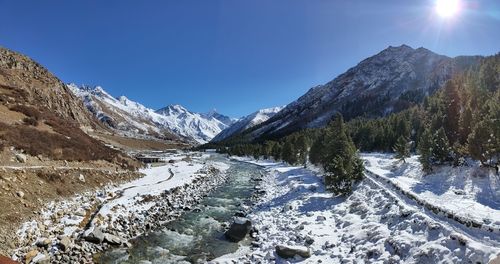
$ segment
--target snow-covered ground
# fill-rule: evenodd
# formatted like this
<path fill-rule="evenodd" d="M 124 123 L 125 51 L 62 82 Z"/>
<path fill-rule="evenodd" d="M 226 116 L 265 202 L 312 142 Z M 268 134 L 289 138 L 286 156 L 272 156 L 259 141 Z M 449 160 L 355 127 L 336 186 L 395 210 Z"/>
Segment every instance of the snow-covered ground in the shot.
<path fill-rule="evenodd" d="M 129 215 L 138 211 L 143 211 L 148 209 L 154 204 L 154 200 L 148 203 L 136 203 L 143 200 L 143 195 L 158 195 L 167 190 L 171 190 L 186 184 L 190 184 L 198 177 L 202 175 L 202 168 L 206 165 L 204 160 L 209 155 L 204 155 L 200 158 L 193 157 L 194 161 L 187 161 L 177 159 L 177 163 L 156 167 L 151 167 L 140 171 L 146 176 L 120 186 L 108 192 L 113 196 L 117 195 L 117 198 L 111 199 L 103 205 L 98 214 L 104 216 L 108 215 L 115 217 L 118 215 Z M 228 164 L 221 162 L 210 162 L 211 165 L 223 172 L 229 168 Z"/>
<path fill-rule="evenodd" d="M 405 164 L 396 160 L 389 154 L 363 154 L 362 157 L 365 161 L 365 165 L 367 170 L 394 184 L 401 189 L 422 200 L 455 215 L 472 220 L 500 235 L 500 176 L 495 174 L 493 170 L 479 167 L 479 165 L 472 162 L 473 166 L 452 167 L 446 166 L 440 167 L 436 167 L 432 173 L 428 175 L 424 174 L 418 161 L 418 156 L 413 156 L 407 159 Z"/>
<path fill-rule="evenodd" d="M 320 174 L 311 170 L 268 161 L 254 161 L 250 159 L 243 160 L 264 166 L 271 176 L 265 178 L 262 187 L 266 192 L 261 203 L 248 215 L 258 233 L 252 246 L 241 246 L 237 252 L 216 259 L 212 263 L 292 263 L 297 262 L 316 263 L 487 263 L 500 254 L 500 242 L 497 236 L 485 230 L 470 228 L 433 212 L 383 183 L 380 177 L 368 177 L 356 186 L 352 194 L 348 198 L 335 197 L 325 190 Z M 304 260 L 297 256 L 293 259 L 281 259 L 276 252 L 276 245 L 307 248 L 312 256 Z M 377 156 L 362 155 L 368 160 L 368 168 L 372 170 L 383 169 L 384 165 L 371 164 Z M 496 212 L 492 210 L 490 216 L 493 223 L 498 221 Z M 476 208 L 474 207 L 467 210 L 472 214 Z"/>

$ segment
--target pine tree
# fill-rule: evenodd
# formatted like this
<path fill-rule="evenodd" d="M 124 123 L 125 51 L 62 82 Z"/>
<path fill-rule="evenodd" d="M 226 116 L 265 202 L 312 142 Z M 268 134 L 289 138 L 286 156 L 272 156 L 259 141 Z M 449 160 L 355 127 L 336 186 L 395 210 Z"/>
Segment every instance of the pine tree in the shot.
<path fill-rule="evenodd" d="M 500 142 L 498 139 L 499 135 L 498 134 L 500 130 L 498 123 L 488 119 L 481 121 L 477 123 L 472 132 L 469 136 L 468 141 L 468 148 L 471 156 L 475 159 L 479 160 L 483 164 L 481 165 L 493 166 L 492 162 L 494 158 L 498 158 L 500 149 Z"/>
<path fill-rule="evenodd" d="M 472 131 L 472 118 L 473 120 L 472 111 L 469 105 L 468 107 L 466 107 L 462 115 L 461 114 L 460 125 L 460 143 L 464 145 L 465 143 L 466 145 L 467 141 L 469 135 Z"/>
<path fill-rule="evenodd" d="M 298 153 L 298 162 L 302 164 L 304 164 L 303 165 L 305 169 L 307 165 L 307 161 L 309 150 L 308 141 L 306 137 L 302 131 L 296 139 L 295 144 L 296 149 Z"/>
<path fill-rule="evenodd" d="M 324 159 L 323 159 L 325 150 L 324 145 L 325 144 L 324 139 L 324 130 L 316 139 L 311 146 L 309 153 L 309 159 L 312 164 L 318 165 L 322 164 Z"/>
<path fill-rule="evenodd" d="M 427 127 L 422 134 L 419 140 L 418 151 L 420 155 L 419 160 L 422 166 L 422 169 L 427 173 L 431 172 L 432 170 L 432 156 L 433 150 L 432 148 L 433 144 L 433 140 L 432 135 L 429 129 Z"/>
<path fill-rule="evenodd" d="M 441 128 L 435 133 L 433 141 L 433 146 L 432 148 L 433 152 L 432 154 L 434 159 L 440 163 L 443 163 L 449 160 L 450 156 L 450 148 L 448 139 L 445 132 L 444 128 Z"/>
<path fill-rule="evenodd" d="M 356 149 L 350 137 L 347 132 L 341 115 L 337 114 L 332 122 L 327 127 L 325 135 L 325 144 L 326 154 L 324 158 L 323 167 L 325 171 L 325 184 L 327 188 L 338 194 L 343 195 L 350 193 L 354 184 L 362 179 L 364 170 L 363 164 L 360 158 L 358 157 Z"/>
<path fill-rule="evenodd" d="M 297 156 L 293 145 L 290 138 L 289 137 L 285 139 L 285 142 L 283 146 L 281 156 L 284 161 L 292 165 L 296 164 L 297 162 Z"/>
<path fill-rule="evenodd" d="M 458 88 L 454 81 L 450 80 L 445 84 L 444 91 L 444 97 L 443 102 L 445 106 L 445 116 L 443 124 L 446 135 L 449 141 L 449 144 L 452 145 L 457 142 L 460 129 L 459 122 L 460 118 L 461 102 L 459 93 Z"/>
<path fill-rule="evenodd" d="M 271 156 L 277 161 L 282 160 L 282 155 L 281 157 L 282 150 L 282 146 L 279 142 L 275 142 L 271 151 Z"/>
<path fill-rule="evenodd" d="M 405 159 L 406 158 L 410 156 L 410 144 L 409 144 L 407 139 L 403 136 L 400 136 L 397 141 L 394 147 L 394 150 L 396 154 L 395 157 L 396 158 L 403 161 L 404 163 L 406 162 Z"/>

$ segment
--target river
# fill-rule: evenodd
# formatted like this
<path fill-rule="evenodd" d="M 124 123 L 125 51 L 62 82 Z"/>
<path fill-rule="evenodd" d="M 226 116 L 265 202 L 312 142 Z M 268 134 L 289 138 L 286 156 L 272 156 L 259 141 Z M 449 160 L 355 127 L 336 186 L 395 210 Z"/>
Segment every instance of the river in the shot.
<path fill-rule="evenodd" d="M 238 244 L 227 241 L 224 237 L 225 225 L 230 223 L 234 214 L 242 209 L 242 205 L 251 203 L 252 194 L 257 183 L 251 179 L 260 175 L 264 171 L 258 166 L 241 162 L 231 161 L 218 155 L 214 155 L 214 159 L 230 163 L 228 171 L 228 180 L 202 200 L 193 210 L 186 212 L 177 219 L 167 224 L 164 228 L 142 235 L 131 241 L 132 247 L 127 249 L 119 248 L 104 252 L 97 260 L 102 263 L 202 263 L 225 254 L 231 253 L 237 250 Z M 244 241 L 239 243 L 248 243 Z"/>

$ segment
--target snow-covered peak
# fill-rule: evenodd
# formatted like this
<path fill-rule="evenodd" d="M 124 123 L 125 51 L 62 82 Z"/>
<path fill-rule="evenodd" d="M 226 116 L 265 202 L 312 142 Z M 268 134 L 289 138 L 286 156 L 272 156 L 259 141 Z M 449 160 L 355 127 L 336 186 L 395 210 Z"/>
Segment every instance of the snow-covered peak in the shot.
<path fill-rule="evenodd" d="M 224 119 L 220 120 L 216 117 L 227 117 L 219 114 L 215 115 L 215 114 L 208 116 L 203 114 L 192 112 L 180 105 L 176 104 L 167 106 L 156 111 L 156 113 L 162 115 L 169 123 L 171 129 L 180 133 L 189 135 L 197 141 L 201 143 L 205 143 L 209 141 L 227 127 L 232 123 L 227 124 Z"/>
<path fill-rule="evenodd" d="M 178 104 L 171 104 L 173 105 L 169 105 L 156 111 L 157 113 L 165 115 L 181 114 L 185 114 L 190 113 L 190 114 L 192 113 L 182 106 Z"/>
<path fill-rule="evenodd" d="M 173 133 L 184 138 L 188 138 L 199 143 L 206 143 L 228 126 L 224 123 L 215 118 L 205 118 L 200 114 L 191 112 L 180 105 L 170 105 L 157 111 L 149 108 L 124 96 L 116 98 L 107 93 L 101 86 L 94 86 L 67 84 L 68 88 L 77 96 L 81 98 L 88 110 L 94 114 L 98 119 L 112 128 L 120 131 L 129 136 L 148 135 L 164 137 L 166 133 Z"/>
<path fill-rule="evenodd" d="M 262 123 L 266 121 L 285 107 L 283 106 L 279 107 L 275 107 L 263 109 L 257 111 L 247 116 L 242 118 L 226 129 L 213 138 L 212 142 L 217 142 L 255 126 Z"/>
<path fill-rule="evenodd" d="M 419 102 L 426 96 L 433 93 L 455 74 L 461 72 L 480 60 L 479 56 L 469 57 L 459 60 L 434 53 L 424 48 L 414 49 L 406 44 L 395 47 L 389 47 L 371 57 L 367 58 L 326 84 L 314 87 L 305 94 L 290 104 L 255 130 L 249 131 L 251 134 L 247 138 L 251 140 L 271 136 L 283 136 L 292 132 L 307 128 L 325 126 L 335 113 L 341 112 L 347 121 L 358 116 L 377 117 L 403 110 Z"/>

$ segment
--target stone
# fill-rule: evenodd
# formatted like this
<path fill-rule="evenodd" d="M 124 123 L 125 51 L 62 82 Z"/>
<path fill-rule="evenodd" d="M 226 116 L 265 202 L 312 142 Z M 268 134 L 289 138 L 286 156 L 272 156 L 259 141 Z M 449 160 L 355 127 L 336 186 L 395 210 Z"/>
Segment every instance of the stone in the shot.
<path fill-rule="evenodd" d="M 25 194 L 23 193 L 25 192 L 19 191 L 17 192 L 16 193 L 16 194 L 18 197 L 23 198 Z"/>
<path fill-rule="evenodd" d="M 35 249 L 34 249 L 30 251 L 25 255 L 25 263 L 28 264 L 38 255 L 39 251 Z"/>
<path fill-rule="evenodd" d="M 79 174 L 79 179 L 78 177 L 79 181 L 80 181 L 84 183 L 85 183 L 85 177 L 81 174 Z"/>
<path fill-rule="evenodd" d="M 69 238 L 65 236 L 66 237 L 62 237 L 62 238 L 58 244 L 58 247 L 63 251 L 65 251 L 71 248 L 72 247 L 72 243 L 70 239 Z"/>
<path fill-rule="evenodd" d="M 308 258 L 312 255 L 311 254 L 310 250 L 306 247 L 299 246 L 295 246 L 277 245 L 275 249 L 278 256 L 282 258 L 292 258 L 296 256 L 299 256 L 303 258 Z"/>
<path fill-rule="evenodd" d="M 245 237 L 251 229 L 252 225 L 250 220 L 246 218 L 240 217 L 235 217 L 235 218 L 229 229 L 225 233 L 225 237 L 231 241 L 234 242 L 238 242 L 244 239 Z"/>
<path fill-rule="evenodd" d="M 91 227 L 84 232 L 83 237 L 86 241 L 93 243 L 98 244 L 102 243 L 104 239 L 104 233 L 103 233 L 101 228 L 99 227 Z"/>
<path fill-rule="evenodd" d="M 27 161 L 27 156 L 23 154 L 16 154 L 15 157 L 18 162 L 22 163 L 26 163 Z"/>
<path fill-rule="evenodd" d="M 50 257 L 44 254 L 38 254 L 32 259 L 31 263 L 44 264 L 49 264 L 50 262 Z"/>
<path fill-rule="evenodd" d="M 314 243 L 315 240 L 310 236 L 306 236 L 305 241 L 306 245 L 310 245 Z"/>
<path fill-rule="evenodd" d="M 48 248 L 49 244 L 50 246 L 52 242 L 50 239 L 46 238 L 39 238 L 35 243 L 36 246 L 39 247 L 44 248 Z"/>
<path fill-rule="evenodd" d="M 111 234 L 105 233 L 103 239 L 104 242 L 106 242 L 111 245 L 121 245 L 122 243 L 122 239 L 116 236 Z"/>
<path fill-rule="evenodd" d="M 316 221 L 325 221 L 326 219 L 326 217 L 324 216 L 317 216 Z"/>

